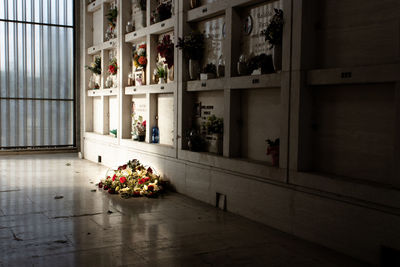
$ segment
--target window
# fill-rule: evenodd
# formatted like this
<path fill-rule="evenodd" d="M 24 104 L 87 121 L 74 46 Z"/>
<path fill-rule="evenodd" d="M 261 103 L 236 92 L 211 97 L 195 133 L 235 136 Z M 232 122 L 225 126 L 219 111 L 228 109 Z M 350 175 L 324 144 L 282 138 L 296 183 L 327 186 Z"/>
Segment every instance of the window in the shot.
<path fill-rule="evenodd" d="M 0 4 L 0 149 L 25 149 L 71 147 L 75 147 L 75 135 L 74 108 L 75 104 L 74 83 L 74 37 L 73 0 L 2 0 Z"/>

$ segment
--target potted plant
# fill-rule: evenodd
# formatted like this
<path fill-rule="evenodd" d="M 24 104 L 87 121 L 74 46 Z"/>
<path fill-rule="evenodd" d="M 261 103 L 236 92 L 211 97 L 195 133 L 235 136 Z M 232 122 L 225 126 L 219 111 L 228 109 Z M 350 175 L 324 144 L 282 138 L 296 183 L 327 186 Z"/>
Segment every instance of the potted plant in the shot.
<path fill-rule="evenodd" d="M 155 78 L 155 82 L 158 77 L 158 84 L 162 84 L 165 83 L 165 79 L 167 78 L 167 72 L 165 68 L 163 63 L 162 62 L 158 62 L 156 65 L 156 69 L 154 70 Z"/>
<path fill-rule="evenodd" d="M 268 145 L 266 154 L 272 156 L 272 165 L 278 167 L 279 165 L 279 151 L 280 141 L 278 137 L 275 141 L 268 139 L 266 141 Z"/>
<path fill-rule="evenodd" d="M 205 121 L 205 125 L 206 133 L 207 133 L 206 138 L 208 142 L 208 152 L 219 154 L 222 154 L 223 148 L 223 120 L 222 118 L 218 118 L 214 115 L 213 115 L 209 117 L 208 117 L 206 123 Z"/>
<path fill-rule="evenodd" d="M 157 48 L 157 52 L 158 52 L 160 56 L 164 58 L 164 63 L 167 64 L 168 70 L 168 80 L 173 81 L 174 79 L 174 73 L 173 69 L 174 63 L 174 45 L 171 39 L 170 35 L 165 35 L 160 43 L 158 43 Z"/>
<path fill-rule="evenodd" d="M 204 35 L 199 32 L 191 32 L 190 34 L 182 38 L 178 38 L 178 43 L 176 47 L 184 51 L 186 57 L 189 58 L 189 75 L 191 80 L 198 78 L 199 72 L 199 60 L 202 58 L 204 50 Z"/>
<path fill-rule="evenodd" d="M 97 56 L 96 55 L 94 63 L 93 61 L 90 66 L 85 66 L 86 69 L 91 71 L 92 73 L 92 75 L 89 80 L 89 88 L 98 89 L 100 88 L 100 84 L 101 66 L 101 57 Z"/>
<path fill-rule="evenodd" d="M 140 44 L 136 50 L 136 46 L 134 46 L 133 53 L 133 64 L 134 68 L 135 82 L 136 86 L 138 86 L 145 85 L 146 81 L 145 80 L 145 71 L 147 64 L 146 44 Z"/>
<path fill-rule="evenodd" d="M 205 66 L 200 74 L 200 80 L 204 80 L 213 79 L 216 77 L 216 66 L 212 63 L 210 63 Z"/>
<path fill-rule="evenodd" d="M 134 121 L 133 126 L 133 130 L 132 134 L 133 140 L 137 140 L 142 142 L 145 141 L 146 129 L 146 120 L 143 121 L 143 117 L 142 116 L 138 116 Z"/>
<path fill-rule="evenodd" d="M 282 66 L 282 41 L 284 21 L 283 14 L 283 10 L 279 9 L 274 9 L 275 13 L 265 30 L 261 31 L 261 34 L 265 36 L 265 40 L 270 44 L 270 49 L 273 49 L 272 52 L 275 71 L 281 70 Z"/>

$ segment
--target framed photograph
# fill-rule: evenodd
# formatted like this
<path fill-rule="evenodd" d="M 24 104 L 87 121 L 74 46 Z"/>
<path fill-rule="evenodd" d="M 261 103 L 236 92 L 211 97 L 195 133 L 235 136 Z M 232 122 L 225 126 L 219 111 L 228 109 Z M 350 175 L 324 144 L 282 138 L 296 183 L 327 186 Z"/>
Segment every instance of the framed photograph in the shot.
<path fill-rule="evenodd" d="M 248 15 L 244 21 L 243 28 L 243 30 L 246 35 L 250 35 L 252 31 L 253 25 L 253 17 L 252 19 L 251 15 Z"/>
<path fill-rule="evenodd" d="M 142 70 L 138 71 L 136 71 L 134 72 L 135 78 L 134 76 L 135 82 L 135 86 L 140 86 L 145 85 L 145 72 Z"/>

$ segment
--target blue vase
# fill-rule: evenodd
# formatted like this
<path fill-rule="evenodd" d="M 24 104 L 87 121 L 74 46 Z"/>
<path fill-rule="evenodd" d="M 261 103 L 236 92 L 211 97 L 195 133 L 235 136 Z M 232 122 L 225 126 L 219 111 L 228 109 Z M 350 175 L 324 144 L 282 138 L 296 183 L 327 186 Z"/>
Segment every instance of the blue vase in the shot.
<path fill-rule="evenodd" d="M 154 126 L 152 129 L 152 143 L 159 143 L 159 130 L 157 126 Z"/>

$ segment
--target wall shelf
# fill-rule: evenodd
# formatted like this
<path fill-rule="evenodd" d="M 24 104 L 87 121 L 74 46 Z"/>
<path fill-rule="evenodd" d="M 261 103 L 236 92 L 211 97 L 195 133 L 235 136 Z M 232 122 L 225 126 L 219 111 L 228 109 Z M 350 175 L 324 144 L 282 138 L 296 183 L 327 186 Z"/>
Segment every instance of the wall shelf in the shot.
<path fill-rule="evenodd" d="M 87 5 L 87 11 L 90 12 L 94 12 L 100 9 L 101 7 L 102 2 L 103 4 L 103 0 L 97 0 Z"/>
<path fill-rule="evenodd" d="M 102 44 L 100 44 L 92 46 L 87 49 L 87 53 L 90 55 L 92 55 L 100 53 L 102 49 Z"/>
<path fill-rule="evenodd" d="M 88 90 L 88 96 L 92 97 L 103 96 L 114 96 L 118 95 L 119 88 L 107 88 L 105 89 L 96 89 Z"/>
<path fill-rule="evenodd" d="M 229 1 L 223 0 L 224 1 L 219 1 L 207 4 L 201 6 L 188 11 L 187 16 L 187 22 L 195 22 L 216 16 L 222 15 L 225 14 L 225 11 L 228 6 Z"/>
<path fill-rule="evenodd" d="M 160 93 L 174 93 L 176 87 L 176 83 L 172 82 L 173 83 L 158 84 L 139 86 L 125 87 L 125 95 L 133 95 L 140 94 L 153 93 L 151 94 Z"/>
<path fill-rule="evenodd" d="M 186 89 L 188 92 L 205 91 L 223 90 L 223 89 L 228 87 L 228 80 L 224 78 L 219 78 L 217 79 L 202 80 L 188 81 L 187 84 L 187 89 Z"/>
<path fill-rule="evenodd" d="M 361 67 L 344 68 L 324 69 L 320 69 L 312 70 L 307 72 L 307 81 L 308 85 L 327 85 L 350 84 L 375 83 L 395 82 L 400 80 L 400 64 L 388 64 L 384 65 L 380 65 Z"/>
<path fill-rule="evenodd" d="M 246 89 L 267 88 L 280 88 L 281 86 L 281 74 L 279 73 L 275 73 L 271 74 L 257 75 L 250 76 L 246 76 L 232 77 L 230 83 L 230 87 L 233 89 Z"/>
<path fill-rule="evenodd" d="M 115 39 L 112 39 L 103 43 L 101 48 L 104 50 L 109 50 L 117 48 L 118 42 L 118 38 L 113 38 Z"/>
<path fill-rule="evenodd" d="M 174 29 L 175 19 L 174 15 L 172 18 L 162 21 L 141 29 L 132 32 L 125 35 L 125 42 L 140 42 L 145 40 L 147 35 L 154 35 L 161 34 L 166 32 L 171 31 Z"/>

